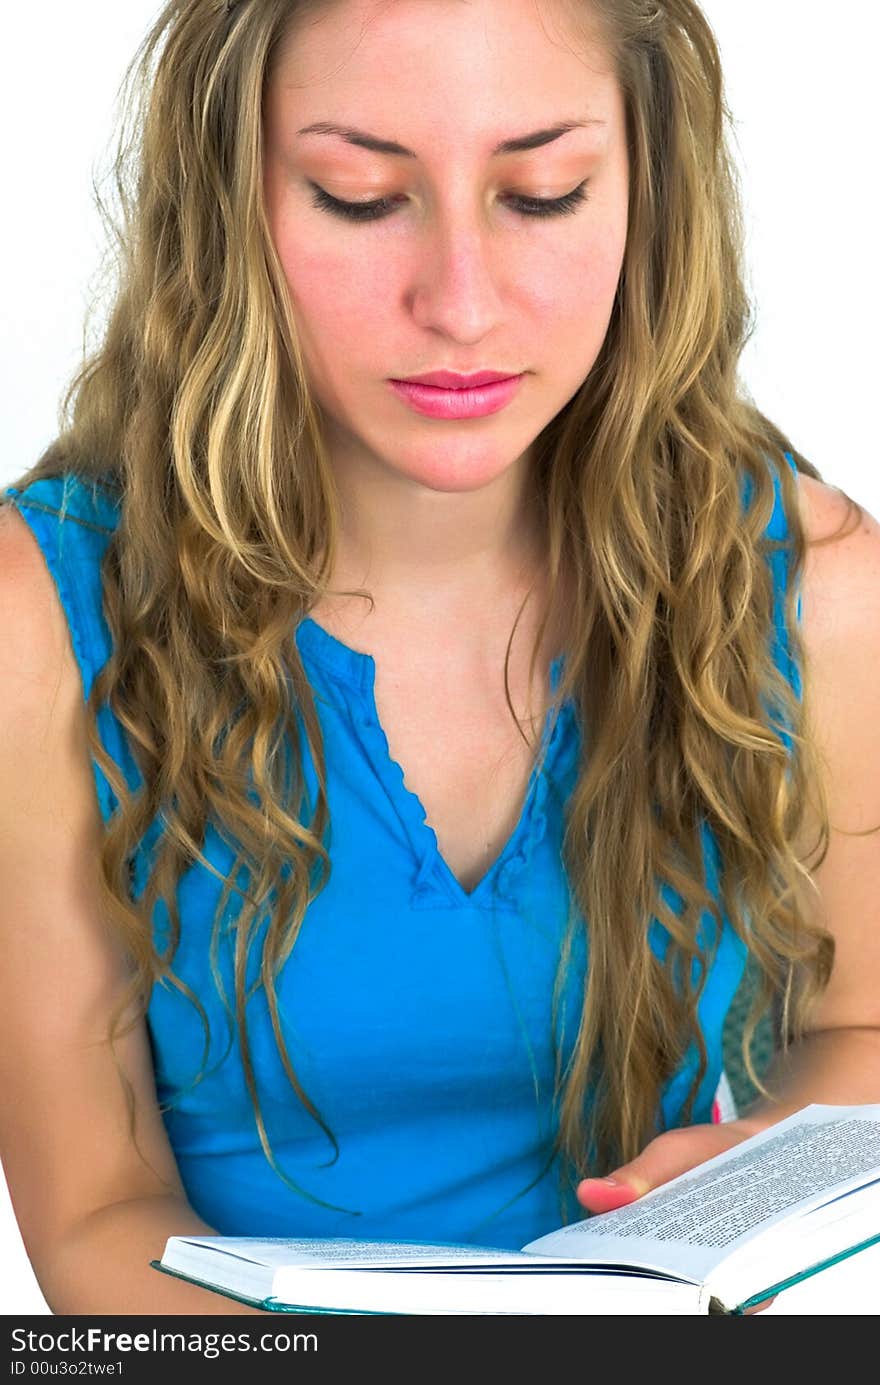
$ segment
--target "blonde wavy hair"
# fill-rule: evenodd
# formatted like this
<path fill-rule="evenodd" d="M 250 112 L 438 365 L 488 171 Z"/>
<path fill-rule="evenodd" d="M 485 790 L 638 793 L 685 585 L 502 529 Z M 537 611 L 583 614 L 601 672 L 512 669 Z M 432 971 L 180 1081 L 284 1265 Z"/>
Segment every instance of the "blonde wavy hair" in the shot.
<path fill-rule="evenodd" d="M 773 466 L 792 527 L 786 617 L 794 660 L 804 663 L 794 599 L 807 545 L 785 450 L 807 476 L 822 478 L 739 387 L 736 365 L 752 328 L 744 281 L 741 199 L 724 127 L 729 117 L 714 34 L 694 0 L 566 0 L 573 19 L 607 43 L 625 96 L 631 171 L 629 235 L 612 321 L 590 377 L 535 442 L 535 473 L 553 580 L 532 663 L 549 620 L 565 631 L 566 662 L 556 701 L 574 698 L 584 749 L 567 812 L 562 853 L 573 905 L 553 999 L 558 1006 L 573 934 L 588 919 L 589 967 L 577 1040 L 564 1070 L 557 1050 L 560 1167 L 576 1178 L 630 1159 L 655 1134 L 660 1091 L 694 1041 L 701 1060 L 682 1117 L 686 1124 L 708 1060 L 696 1013 L 702 984 L 692 979 L 701 913 L 723 919 L 705 884 L 701 825 L 712 829 L 722 860 L 720 903 L 761 975 L 741 1038 L 744 1066 L 757 1089 L 768 1094 L 752 1062 L 752 1035 L 776 997 L 783 1045 L 796 1040 L 832 969 L 833 941 L 805 907 L 812 879 L 794 844 L 816 822 L 815 867 L 826 855 L 830 829 L 816 750 L 809 733 L 809 669 L 800 702 L 772 660 L 773 592 L 764 533 L 774 506 Z M 160 977 L 181 987 L 206 1012 L 171 969 L 180 931 L 176 882 L 202 855 L 209 818 L 238 852 L 218 908 L 214 937 L 242 865 L 247 874 L 236 923 L 234 1017 L 264 1153 L 285 1183 L 266 1134 L 245 1020 L 247 959 L 257 917 L 270 907 L 260 972 L 279 1052 L 294 1091 L 336 1146 L 336 1140 L 298 1080 L 280 1028 L 274 981 L 295 945 L 309 904 L 330 878 L 325 760 L 319 721 L 293 630 L 328 589 L 337 546 L 339 503 L 262 198 L 263 95 L 281 39 L 328 0 L 169 0 L 129 66 L 131 129 L 123 123 L 114 169 L 124 215 L 116 230 L 119 284 L 100 347 L 87 357 L 64 395 L 60 435 L 17 485 L 68 471 L 116 487 L 122 512 L 102 567 L 105 613 L 114 648 L 88 699 L 91 750 L 120 801 L 103 837 L 101 872 L 107 914 L 131 955 L 131 988 L 112 1018 L 111 1045 L 131 1005 L 142 1014 Z M 95 714 L 106 700 L 127 734 L 145 784 L 135 795 L 99 740 Z M 165 825 L 142 897 L 131 898 L 129 861 L 157 814 Z M 320 785 L 313 815 L 301 821 L 304 779 L 297 751 L 300 716 Z M 150 921 L 161 898 L 172 924 L 168 949 L 157 955 Z M 671 938 L 663 962 L 651 951 L 646 923 L 655 915 Z M 660 895 L 665 881 L 684 902 L 675 912 Z M 742 477 L 751 477 L 752 505 L 742 510 Z M 563 573 L 575 597 L 560 611 Z"/>

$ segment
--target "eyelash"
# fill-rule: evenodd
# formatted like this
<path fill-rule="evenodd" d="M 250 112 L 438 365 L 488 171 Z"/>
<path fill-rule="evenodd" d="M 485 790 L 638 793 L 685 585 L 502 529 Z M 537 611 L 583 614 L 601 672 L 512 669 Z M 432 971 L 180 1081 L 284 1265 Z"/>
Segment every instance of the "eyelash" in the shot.
<path fill-rule="evenodd" d="M 384 198 L 373 202 L 351 203 L 334 198 L 316 184 L 309 183 L 313 196 L 313 206 L 346 220 L 360 222 L 384 219 L 393 207 L 393 198 Z M 511 195 L 511 201 L 522 215 L 535 218 L 545 218 L 573 213 L 588 200 L 588 178 L 571 192 L 558 199 L 537 199 Z"/>

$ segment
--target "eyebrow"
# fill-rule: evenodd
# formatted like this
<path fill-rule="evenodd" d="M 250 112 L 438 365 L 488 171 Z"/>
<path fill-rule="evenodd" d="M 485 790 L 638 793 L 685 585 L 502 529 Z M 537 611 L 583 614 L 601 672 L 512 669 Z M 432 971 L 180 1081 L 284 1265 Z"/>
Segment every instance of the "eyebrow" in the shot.
<path fill-rule="evenodd" d="M 353 145 L 379 153 L 414 158 L 418 157 L 413 151 L 394 141 L 383 139 L 362 131 L 330 122 L 317 122 L 298 131 L 298 135 L 313 134 L 336 135 Z M 573 129 L 605 125 L 606 121 L 595 119 L 562 122 L 551 127 L 502 141 L 492 151 L 492 157 L 534 149 L 547 145 Z"/>

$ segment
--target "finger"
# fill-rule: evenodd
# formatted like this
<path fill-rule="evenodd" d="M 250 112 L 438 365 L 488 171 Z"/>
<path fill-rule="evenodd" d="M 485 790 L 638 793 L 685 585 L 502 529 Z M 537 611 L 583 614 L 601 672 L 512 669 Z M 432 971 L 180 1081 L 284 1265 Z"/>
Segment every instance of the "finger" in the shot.
<path fill-rule="evenodd" d="M 587 1178 L 577 1185 L 576 1194 L 579 1201 L 588 1210 L 596 1214 L 616 1209 L 635 1201 L 651 1188 L 647 1180 L 629 1171 L 627 1166 L 607 1178 Z"/>
<path fill-rule="evenodd" d="M 589 1178 L 581 1181 L 576 1188 L 577 1200 L 590 1212 L 601 1213 L 624 1206 L 742 1140 L 744 1133 L 731 1126 L 705 1124 L 675 1129 L 653 1139 L 636 1158 L 604 1178 Z"/>

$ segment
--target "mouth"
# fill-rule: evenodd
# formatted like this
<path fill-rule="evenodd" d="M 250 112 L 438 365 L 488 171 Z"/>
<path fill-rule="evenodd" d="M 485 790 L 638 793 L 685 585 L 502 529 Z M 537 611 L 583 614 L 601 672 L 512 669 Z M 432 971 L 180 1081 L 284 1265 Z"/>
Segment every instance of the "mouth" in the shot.
<path fill-rule="evenodd" d="M 498 371 L 486 369 L 470 374 L 470 375 L 447 370 L 439 370 L 397 380 L 396 383 L 428 386 L 445 389 L 467 390 L 497 383 L 510 379 L 518 378 L 521 372 Z"/>
<path fill-rule="evenodd" d="M 493 414 L 506 407 L 518 391 L 524 375 L 498 378 L 478 385 L 445 387 L 408 380 L 390 380 L 389 384 L 398 396 L 412 408 L 424 416 L 448 420 L 478 418 Z"/>

